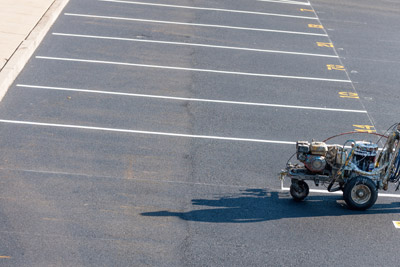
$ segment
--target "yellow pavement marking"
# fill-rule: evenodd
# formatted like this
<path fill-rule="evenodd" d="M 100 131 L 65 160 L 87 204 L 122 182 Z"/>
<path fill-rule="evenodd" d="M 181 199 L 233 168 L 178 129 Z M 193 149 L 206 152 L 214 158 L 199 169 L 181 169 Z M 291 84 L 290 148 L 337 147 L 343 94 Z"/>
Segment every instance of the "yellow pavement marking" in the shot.
<path fill-rule="evenodd" d="M 9 256 L 0 256 L 0 259 L 11 259 L 11 257 Z"/>
<path fill-rule="evenodd" d="M 359 99 L 359 97 L 357 93 L 349 92 L 339 92 L 339 96 L 342 98 L 348 98 Z"/>
<path fill-rule="evenodd" d="M 334 47 L 332 43 L 322 42 L 316 42 L 319 47 L 328 47 L 333 48 Z"/>
<path fill-rule="evenodd" d="M 311 28 L 318 28 L 323 29 L 323 26 L 322 25 L 314 24 L 308 24 L 308 27 Z"/>
<path fill-rule="evenodd" d="M 300 9 L 300 11 L 305 12 L 314 12 L 314 10 L 308 9 Z"/>
<path fill-rule="evenodd" d="M 352 125 L 357 128 L 354 130 L 360 132 L 375 133 L 376 131 L 375 129 L 374 131 L 374 126 L 368 125 Z"/>
<path fill-rule="evenodd" d="M 400 221 L 393 221 L 393 223 L 395 227 L 396 228 L 400 228 Z"/>
<path fill-rule="evenodd" d="M 345 70 L 344 66 L 340 65 L 327 64 L 327 66 L 326 64 L 328 70 L 336 70 L 345 71 Z"/>

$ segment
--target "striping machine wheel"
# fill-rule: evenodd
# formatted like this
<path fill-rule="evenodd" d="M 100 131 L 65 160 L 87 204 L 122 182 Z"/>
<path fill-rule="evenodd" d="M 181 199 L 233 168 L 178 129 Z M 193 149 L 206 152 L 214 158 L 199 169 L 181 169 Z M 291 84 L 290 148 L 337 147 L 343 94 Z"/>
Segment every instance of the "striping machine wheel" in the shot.
<path fill-rule="evenodd" d="M 344 199 L 346 203 L 350 209 L 359 210 L 365 210 L 373 206 L 377 200 L 378 192 L 377 188 L 373 181 L 369 178 L 361 176 L 357 176 L 359 177 L 352 178 L 345 186 L 343 194 Z"/>
<path fill-rule="evenodd" d="M 292 180 L 292 182 L 290 188 L 290 193 L 292 197 L 295 201 L 301 201 L 305 199 L 308 196 L 309 192 L 309 187 L 306 182 L 305 182 L 301 180 Z"/>

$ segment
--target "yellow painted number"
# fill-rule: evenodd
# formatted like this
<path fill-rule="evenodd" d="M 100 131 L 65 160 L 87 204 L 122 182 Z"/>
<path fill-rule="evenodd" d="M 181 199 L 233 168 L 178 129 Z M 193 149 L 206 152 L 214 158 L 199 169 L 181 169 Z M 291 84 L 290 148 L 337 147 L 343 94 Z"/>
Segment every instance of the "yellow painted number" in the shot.
<path fill-rule="evenodd" d="M 322 25 L 312 24 L 308 24 L 308 27 L 311 28 L 318 28 L 323 29 L 323 26 Z"/>
<path fill-rule="evenodd" d="M 318 42 L 316 42 L 319 47 L 328 47 L 333 48 L 334 47 L 332 43 Z"/>
<path fill-rule="evenodd" d="M 374 133 L 377 131 L 374 128 L 374 126 L 368 125 L 354 125 L 352 126 L 356 127 L 355 131 L 360 132 Z"/>
<path fill-rule="evenodd" d="M 314 10 L 306 9 L 300 9 L 300 11 L 305 12 L 314 12 Z"/>
<path fill-rule="evenodd" d="M 345 70 L 344 66 L 340 65 L 327 64 L 327 66 L 326 64 L 328 70 L 336 70 L 345 71 Z"/>
<path fill-rule="evenodd" d="M 339 96 L 342 98 L 348 98 L 359 99 L 359 97 L 357 93 L 349 92 L 339 92 Z"/>

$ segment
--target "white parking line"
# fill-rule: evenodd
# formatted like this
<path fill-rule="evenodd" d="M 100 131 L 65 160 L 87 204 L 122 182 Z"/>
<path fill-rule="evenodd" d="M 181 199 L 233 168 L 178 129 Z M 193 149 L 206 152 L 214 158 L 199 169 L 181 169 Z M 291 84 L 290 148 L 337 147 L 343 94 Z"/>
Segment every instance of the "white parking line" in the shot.
<path fill-rule="evenodd" d="M 176 70 L 190 71 L 201 72 L 213 73 L 224 74 L 238 75 L 251 76 L 261 77 L 282 78 L 290 79 L 311 80 L 323 81 L 351 83 L 351 80 L 330 79 L 324 78 L 307 77 L 297 76 L 276 75 L 272 74 L 248 73 L 244 72 L 224 71 L 218 70 L 204 69 L 188 68 L 168 66 L 155 65 L 141 64 L 132 63 L 116 62 L 109 61 L 91 60 L 84 59 L 64 58 L 52 57 L 40 56 L 36 56 L 37 59 L 56 60 L 61 61 L 80 62 L 89 63 L 104 64 L 119 65 L 140 67 L 149 68 L 163 69 Z"/>
<path fill-rule="evenodd" d="M 291 1 L 275 0 L 258 0 L 256 1 L 265 2 L 269 2 L 285 4 L 301 5 L 305 5 L 309 6 L 311 4 L 308 2 L 303 2 L 295 1 Z"/>
<path fill-rule="evenodd" d="M 175 133 L 159 132 L 149 131 L 135 130 L 112 128 L 97 127 L 77 125 L 60 124 L 46 123 L 25 121 L 7 120 L 0 119 L 1 124 L 2 123 L 25 125 L 42 126 L 46 127 L 67 128 L 101 131 L 112 132 L 129 133 L 147 135 L 169 136 L 172 137 L 181 137 L 203 139 L 209 139 L 231 141 L 253 142 L 260 143 L 285 144 L 296 144 L 296 142 L 284 141 L 271 140 L 242 138 L 228 137 L 215 136 L 197 135 L 183 134 Z"/>
<path fill-rule="evenodd" d="M 307 19 L 316 20 L 317 18 L 315 17 L 299 16 L 282 14 L 270 13 L 257 12 L 240 10 L 221 9 L 215 8 L 196 7 L 188 6 L 173 5 L 165 4 L 154 3 L 140 2 L 127 1 L 115 0 L 99 0 L 97 1 L 106 2 L 121 3 L 139 5 L 155 6 L 176 8 L 187 9 L 199 10 L 216 11 L 220 12 L 239 13 L 257 15 L 272 16 L 285 17 L 292 18 Z"/>
<path fill-rule="evenodd" d="M 270 53 L 287 54 L 307 56 L 325 57 L 334 58 L 338 58 L 338 56 L 336 55 L 317 54 L 309 53 L 295 52 L 275 50 L 256 49 L 250 48 L 233 47 L 227 46 L 208 45 L 206 44 L 190 43 L 176 42 L 164 41 L 148 40 L 142 39 L 124 38 L 104 36 L 82 35 L 78 34 L 58 33 L 52 33 L 53 35 L 60 36 L 74 37 L 83 38 L 91 38 L 96 39 L 115 40 L 123 41 L 140 42 L 148 43 L 167 44 L 187 46 L 191 46 L 202 47 L 222 49 L 239 50 L 243 51 L 256 52 Z"/>
<path fill-rule="evenodd" d="M 332 192 L 328 192 L 327 190 L 315 189 L 309 189 L 310 192 L 318 193 L 329 194 L 341 195 L 344 193 L 340 191 Z M 378 196 L 381 197 L 398 198 L 400 198 L 400 194 L 394 194 L 382 193 L 378 193 Z M 286 191 L 290 191 L 290 188 L 285 187 L 281 187 L 281 190 Z"/>
<path fill-rule="evenodd" d="M 65 13 L 66 16 L 84 17 L 93 18 L 104 19 L 119 20 L 132 21 L 152 23 L 182 25 L 192 26 L 207 27 L 222 28 L 240 30 L 254 31 L 269 32 L 279 33 L 296 34 L 301 35 L 318 36 L 322 36 L 327 37 L 327 34 L 323 34 L 304 32 L 287 31 L 270 29 L 256 28 L 238 27 L 222 25 L 203 24 L 189 23 L 180 22 L 166 21 L 153 20 L 141 19 L 131 18 L 119 17 L 101 16 L 97 15 L 79 14 L 69 13 Z"/>
<path fill-rule="evenodd" d="M 20 84 L 16 84 L 17 87 L 28 88 L 43 89 L 47 90 L 68 91 L 89 93 L 100 94 L 114 95 L 125 96 L 137 97 L 148 98 L 162 99 L 184 101 L 202 102 L 215 103 L 225 104 L 244 105 L 254 106 L 273 107 L 285 108 L 300 109 L 315 110 L 328 111 L 347 112 L 360 113 L 367 113 L 367 111 L 363 110 L 338 109 L 332 108 L 326 108 L 303 106 L 285 105 L 247 102 L 232 101 L 220 100 L 203 99 L 191 98 L 175 97 L 155 95 L 138 94 L 107 91 L 95 90 L 68 88 L 58 87 L 40 86 Z"/>

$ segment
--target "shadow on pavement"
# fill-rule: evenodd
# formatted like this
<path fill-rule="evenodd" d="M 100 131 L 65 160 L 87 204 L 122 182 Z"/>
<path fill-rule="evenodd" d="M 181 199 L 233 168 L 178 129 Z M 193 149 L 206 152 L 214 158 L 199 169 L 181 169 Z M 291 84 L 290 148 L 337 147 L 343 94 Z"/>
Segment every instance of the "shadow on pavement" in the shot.
<path fill-rule="evenodd" d="M 376 204 L 367 211 L 357 211 L 349 210 L 343 202 L 336 201 L 342 199 L 341 195 L 329 196 L 309 196 L 304 202 L 297 202 L 293 201 L 287 192 L 269 192 L 263 189 L 246 189 L 239 193 L 230 196 L 226 196 L 215 199 L 192 199 L 192 205 L 195 206 L 193 210 L 186 212 L 175 212 L 163 211 L 140 213 L 144 216 L 172 216 L 189 221 L 220 223 L 245 223 L 266 221 L 287 218 L 315 217 L 357 215 L 400 213 L 400 203 L 394 202 L 390 204 Z"/>

